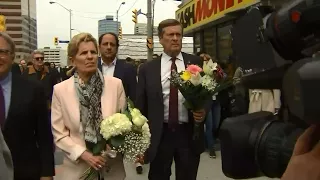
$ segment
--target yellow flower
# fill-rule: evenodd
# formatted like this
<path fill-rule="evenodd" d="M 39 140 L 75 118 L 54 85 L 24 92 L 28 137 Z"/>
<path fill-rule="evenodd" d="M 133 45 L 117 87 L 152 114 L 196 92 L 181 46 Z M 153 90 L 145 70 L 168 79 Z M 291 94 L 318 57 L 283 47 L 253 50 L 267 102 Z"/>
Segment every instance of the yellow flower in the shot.
<path fill-rule="evenodd" d="M 191 79 L 191 73 L 187 71 L 184 71 L 182 75 L 180 77 L 185 81 L 187 81 Z"/>

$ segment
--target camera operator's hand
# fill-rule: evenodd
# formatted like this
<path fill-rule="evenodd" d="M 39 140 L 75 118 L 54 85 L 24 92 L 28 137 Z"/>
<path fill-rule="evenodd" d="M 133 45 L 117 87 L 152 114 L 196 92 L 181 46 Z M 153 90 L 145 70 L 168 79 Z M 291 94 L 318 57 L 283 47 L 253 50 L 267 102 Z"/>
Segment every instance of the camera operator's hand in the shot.
<path fill-rule="evenodd" d="M 296 143 L 291 159 L 284 174 L 280 180 L 320 180 L 320 142 L 319 144 L 320 136 L 320 125 L 316 126 L 312 126 L 307 129 L 299 138 Z"/>

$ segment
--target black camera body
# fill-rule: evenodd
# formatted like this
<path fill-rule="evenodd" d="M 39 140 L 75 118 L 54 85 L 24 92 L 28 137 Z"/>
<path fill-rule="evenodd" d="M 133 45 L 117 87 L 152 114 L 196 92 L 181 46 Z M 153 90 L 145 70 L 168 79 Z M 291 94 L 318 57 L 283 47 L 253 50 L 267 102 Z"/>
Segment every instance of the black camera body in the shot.
<path fill-rule="evenodd" d="M 285 170 L 292 154 L 296 141 L 303 131 L 311 124 L 320 124 L 320 107 L 318 103 L 320 99 L 320 59 L 311 56 L 320 50 L 320 0 L 295 0 L 284 6 L 278 11 L 266 14 L 258 7 L 251 8 L 248 12 L 237 20 L 231 30 L 233 41 L 233 48 L 239 65 L 244 69 L 255 69 L 255 73 L 243 77 L 242 81 L 243 85 L 250 89 L 280 89 L 282 102 L 280 111 L 277 115 L 270 112 L 258 112 L 225 119 L 220 129 L 219 136 L 221 143 L 222 169 L 226 176 L 235 179 L 253 178 L 258 176 L 281 177 Z"/>

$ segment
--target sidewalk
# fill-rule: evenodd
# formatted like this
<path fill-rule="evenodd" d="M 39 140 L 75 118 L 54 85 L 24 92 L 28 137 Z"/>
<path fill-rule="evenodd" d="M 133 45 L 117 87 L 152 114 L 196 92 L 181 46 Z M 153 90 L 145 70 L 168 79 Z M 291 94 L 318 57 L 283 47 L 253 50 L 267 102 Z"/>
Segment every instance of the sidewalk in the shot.
<path fill-rule="evenodd" d="M 218 158 L 214 159 L 209 158 L 208 153 L 204 153 L 201 155 L 201 159 L 199 168 L 198 172 L 198 176 L 197 180 L 231 180 L 231 179 L 224 176 L 221 169 L 221 165 L 220 152 L 217 152 L 217 157 Z M 148 172 L 149 166 L 147 165 L 144 166 L 144 171 L 142 175 L 140 175 L 136 174 L 135 167 L 133 164 L 129 164 L 125 163 L 125 165 L 127 176 L 126 180 L 148 180 Z M 59 160 L 62 156 L 62 152 L 58 152 L 57 154 L 56 152 L 56 160 Z M 270 178 L 262 177 L 258 178 L 254 178 L 254 180 L 271 180 Z M 56 168 L 56 174 L 64 170 L 59 167 L 59 165 L 57 165 Z M 171 180 L 175 180 L 174 166 L 173 164 L 172 171 L 173 175 L 171 176 Z M 59 161 L 55 161 L 57 162 L 57 164 L 61 164 L 63 162 Z"/>

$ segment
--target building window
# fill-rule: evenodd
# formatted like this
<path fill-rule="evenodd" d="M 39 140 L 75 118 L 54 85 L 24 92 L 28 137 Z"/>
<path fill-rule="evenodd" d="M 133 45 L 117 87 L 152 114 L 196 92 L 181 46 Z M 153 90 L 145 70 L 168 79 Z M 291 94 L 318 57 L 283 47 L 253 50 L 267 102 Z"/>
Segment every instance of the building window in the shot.
<path fill-rule="evenodd" d="M 232 55 L 232 38 L 230 32 L 231 26 L 232 28 L 231 24 L 219 27 L 218 28 L 218 56 L 219 61 L 226 62 L 229 56 Z"/>
<path fill-rule="evenodd" d="M 214 27 L 206 29 L 204 31 L 204 52 L 208 54 L 212 57 L 216 57 L 216 28 Z"/>
<path fill-rule="evenodd" d="M 200 52 L 201 48 L 201 33 L 200 32 L 196 32 L 194 35 L 194 50 L 195 54 L 199 52 Z"/>

